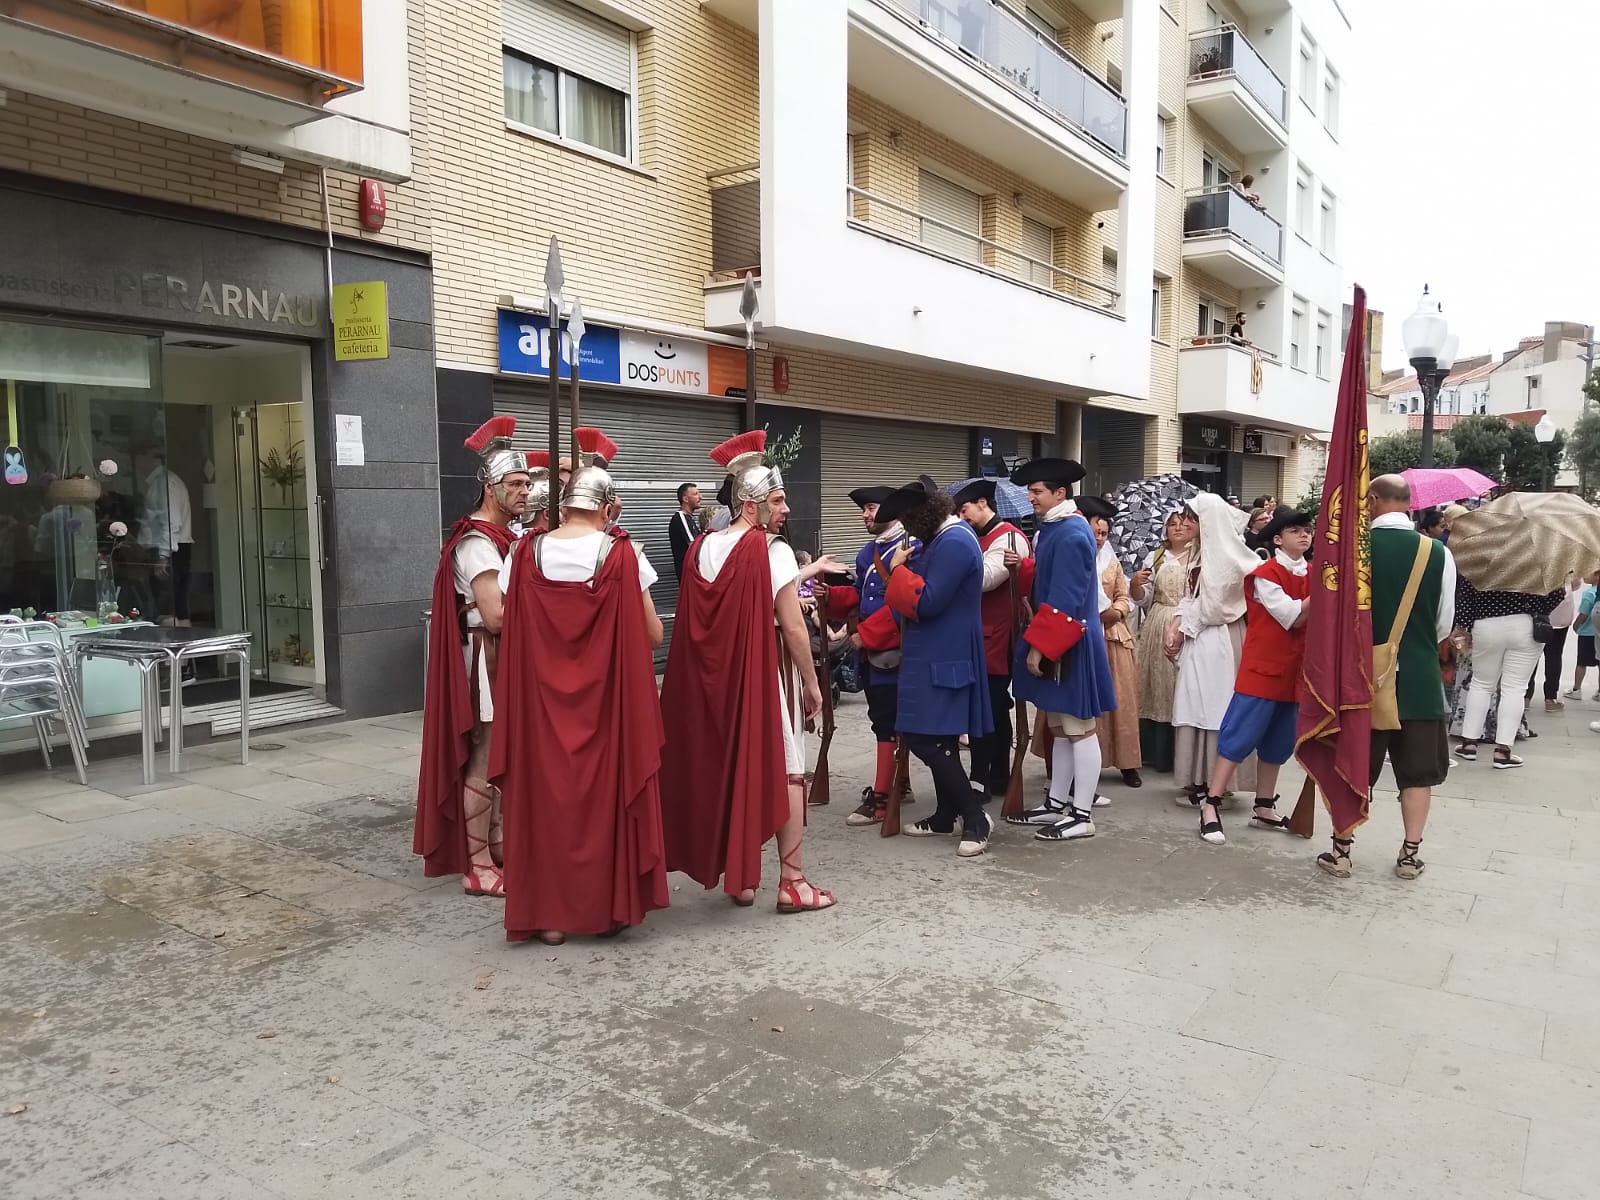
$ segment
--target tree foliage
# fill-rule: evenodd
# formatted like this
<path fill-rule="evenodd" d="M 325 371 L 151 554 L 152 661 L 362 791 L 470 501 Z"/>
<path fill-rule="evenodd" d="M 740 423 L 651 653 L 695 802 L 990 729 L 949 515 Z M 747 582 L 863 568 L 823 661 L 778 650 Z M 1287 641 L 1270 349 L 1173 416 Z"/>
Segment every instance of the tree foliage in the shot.
<path fill-rule="evenodd" d="M 1547 468 L 1551 483 L 1560 469 L 1565 443 L 1565 433 L 1559 429 L 1549 446 L 1539 444 L 1533 427 L 1520 423 L 1510 427 L 1509 445 L 1505 455 L 1503 482 L 1509 487 L 1522 491 L 1540 491 L 1547 486 Z"/>
<path fill-rule="evenodd" d="M 1593 498 L 1595 492 L 1600 486 L 1600 411 L 1589 411 L 1576 422 L 1567 443 L 1567 455 L 1569 462 L 1579 475 L 1587 498 Z M 1600 392 L 1600 371 L 1590 379 L 1589 387 Z"/>
<path fill-rule="evenodd" d="M 1421 430 L 1407 430 L 1373 439 L 1369 447 L 1370 474 L 1374 477 L 1400 472 L 1421 465 Z M 1451 436 L 1436 433 L 1433 446 L 1435 466 L 1443 467 L 1456 465 L 1457 451 Z"/>
<path fill-rule="evenodd" d="M 1456 465 L 1473 468 L 1498 482 L 1502 482 L 1506 455 L 1511 446 L 1511 426 L 1503 417 L 1478 414 L 1456 422 L 1450 427 L 1450 437 L 1456 448 Z"/>

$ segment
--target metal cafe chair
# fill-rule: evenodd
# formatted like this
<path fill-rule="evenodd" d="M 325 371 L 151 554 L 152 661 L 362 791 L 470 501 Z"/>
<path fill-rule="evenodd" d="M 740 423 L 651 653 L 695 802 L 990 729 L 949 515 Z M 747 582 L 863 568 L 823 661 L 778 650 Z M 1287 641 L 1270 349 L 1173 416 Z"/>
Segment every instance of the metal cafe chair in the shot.
<path fill-rule="evenodd" d="M 32 722 L 46 770 L 51 768 L 49 743 L 52 722 L 58 718 L 62 722 L 80 784 L 87 785 L 86 770 L 88 743 L 87 724 L 76 689 L 76 679 L 59 630 L 47 622 L 21 620 L 0 615 L 0 723 Z"/>

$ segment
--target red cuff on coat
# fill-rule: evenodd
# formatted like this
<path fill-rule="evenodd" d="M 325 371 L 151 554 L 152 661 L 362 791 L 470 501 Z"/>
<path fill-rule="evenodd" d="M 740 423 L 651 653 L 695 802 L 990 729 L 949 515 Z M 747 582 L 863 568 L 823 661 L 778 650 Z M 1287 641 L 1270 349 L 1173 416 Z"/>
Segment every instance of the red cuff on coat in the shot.
<path fill-rule="evenodd" d="M 886 604 L 858 623 L 857 632 L 865 649 L 872 652 L 878 652 L 896 649 L 900 644 L 900 632 L 892 611 Z"/>
<path fill-rule="evenodd" d="M 1041 606 L 1026 630 L 1024 638 L 1028 645 L 1037 650 L 1047 659 L 1055 661 L 1064 657 L 1083 635 L 1084 629 L 1083 625 L 1060 611 L 1048 606 Z"/>
<path fill-rule="evenodd" d="M 1021 559 L 1018 564 L 1018 583 L 1024 595 L 1031 594 L 1035 577 L 1036 565 L 1034 559 L 1030 558 Z"/>
<path fill-rule="evenodd" d="M 857 589 L 846 585 L 828 587 L 826 618 L 831 621 L 840 621 L 846 619 L 851 612 L 859 606 L 860 600 Z"/>
<path fill-rule="evenodd" d="M 900 614 L 909 618 L 915 619 L 922 592 L 925 586 L 924 578 L 903 565 L 891 574 L 885 593 L 886 605 Z"/>

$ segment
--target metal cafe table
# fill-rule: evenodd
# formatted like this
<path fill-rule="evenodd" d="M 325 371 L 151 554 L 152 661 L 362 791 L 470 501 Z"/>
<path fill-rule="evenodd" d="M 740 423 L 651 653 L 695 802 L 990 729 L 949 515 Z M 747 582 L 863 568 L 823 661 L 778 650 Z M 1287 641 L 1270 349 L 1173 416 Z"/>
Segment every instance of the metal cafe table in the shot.
<path fill-rule="evenodd" d="M 160 667 L 168 666 L 170 699 L 169 734 L 169 771 L 179 773 L 183 736 L 183 709 L 181 675 L 183 663 L 206 657 L 235 657 L 240 663 L 240 763 L 248 764 L 249 736 L 250 634 L 186 627 L 146 626 L 89 633 L 74 639 L 73 652 L 79 661 L 91 658 L 115 659 L 138 666 L 141 677 L 141 742 L 143 783 L 155 782 L 155 749 L 161 733 Z"/>

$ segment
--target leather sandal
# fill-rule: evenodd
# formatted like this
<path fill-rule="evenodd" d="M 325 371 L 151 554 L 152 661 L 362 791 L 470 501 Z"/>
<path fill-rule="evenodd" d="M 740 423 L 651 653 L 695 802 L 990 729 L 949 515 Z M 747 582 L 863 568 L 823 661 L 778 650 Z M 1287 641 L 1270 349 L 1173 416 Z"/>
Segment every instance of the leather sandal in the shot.
<path fill-rule="evenodd" d="M 471 861 L 467 872 L 463 873 L 463 889 L 468 895 L 504 898 L 505 894 L 504 878 L 501 868 L 494 864 Z M 475 860 L 479 854 L 491 851 L 491 843 L 468 832 L 466 836 L 469 860 Z M 492 807 L 494 796 L 464 781 L 464 790 L 483 798 Z M 463 798 L 463 821 L 470 827 Z"/>
<path fill-rule="evenodd" d="M 1316 862 L 1322 871 L 1337 878 L 1349 878 L 1353 869 L 1350 850 L 1353 845 L 1353 839 L 1344 839 L 1334 836 L 1332 840 L 1332 850 L 1318 855 Z"/>
<path fill-rule="evenodd" d="M 1269 799 L 1255 798 L 1250 824 L 1256 827 L 1283 832 L 1289 832 L 1290 819 L 1277 813 L 1276 806 L 1279 797 L 1275 795 Z M 1262 815 L 1264 810 L 1271 813 L 1270 817 Z"/>
<path fill-rule="evenodd" d="M 837 902 L 832 893 L 815 887 L 802 875 L 786 880 L 779 881 L 776 911 L 782 914 L 788 914 L 820 911 L 834 906 Z M 811 890 L 810 900 L 802 900 L 797 886 L 802 884 Z"/>

